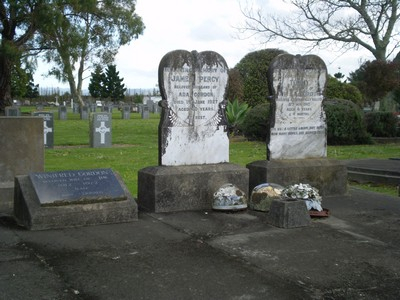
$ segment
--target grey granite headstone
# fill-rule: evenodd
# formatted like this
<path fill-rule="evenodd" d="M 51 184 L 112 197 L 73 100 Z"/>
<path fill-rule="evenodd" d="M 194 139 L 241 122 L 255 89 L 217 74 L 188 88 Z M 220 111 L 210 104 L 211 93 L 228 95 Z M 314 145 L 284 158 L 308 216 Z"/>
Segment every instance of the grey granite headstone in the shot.
<path fill-rule="evenodd" d="M 58 114 L 59 120 L 66 120 L 67 118 L 67 107 L 65 106 L 59 106 L 58 109 Z"/>
<path fill-rule="evenodd" d="M 5 107 L 5 116 L 9 116 L 10 118 L 10 116 L 17 117 L 21 115 L 21 111 L 19 107 L 13 106 L 7 106 L 9 107 Z"/>
<path fill-rule="evenodd" d="M 80 116 L 81 120 L 87 120 L 89 117 L 89 110 L 88 106 L 84 105 L 86 106 L 80 106 Z"/>
<path fill-rule="evenodd" d="M 45 148 L 49 148 L 50 149 L 54 147 L 54 114 L 51 112 L 33 112 L 33 116 L 43 117 L 44 138 L 44 144 Z"/>
<path fill-rule="evenodd" d="M 317 56 L 313 55 L 301 56 L 299 55 L 281 54 L 272 61 L 268 71 L 268 78 L 270 90 L 273 94 L 271 123 L 268 144 L 268 159 L 292 159 L 315 158 L 325 158 L 327 154 L 326 121 L 322 103 L 324 96 L 324 91 L 327 79 L 327 71 L 325 63 Z"/>
<path fill-rule="evenodd" d="M 84 170 L 48 172 L 38 172 L 16 177 L 15 182 L 15 190 L 14 213 L 17 223 L 31 230 L 40 230 L 58 228 L 114 223 L 129 222 L 137 220 L 137 205 L 124 183 L 118 174 L 109 169 L 92 169 Z"/>
<path fill-rule="evenodd" d="M 146 104 L 145 104 L 141 106 L 141 115 L 142 119 L 148 119 L 149 117 L 149 106 Z"/>
<path fill-rule="evenodd" d="M 124 105 L 121 110 L 121 115 L 122 119 L 130 119 L 130 115 L 131 107 L 127 105 Z"/>
<path fill-rule="evenodd" d="M 225 113 L 226 102 L 224 98 L 228 80 L 228 67 L 223 57 L 216 52 L 208 51 L 204 52 L 177 50 L 167 53 L 162 59 L 159 66 L 159 84 L 162 97 L 162 111 L 160 123 L 159 161 L 160 165 L 175 166 L 184 165 L 220 163 L 229 161 L 229 143 Z"/>
<path fill-rule="evenodd" d="M 98 112 L 100 113 L 94 113 L 90 114 L 90 145 L 92 148 L 107 147 L 112 147 L 112 132 L 111 128 L 112 124 L 112 117 L 111 113 Z"/>
<path fill-rule="evenodd" d="M 43 119 L 39 117 L 0 117 L 0 171 L 0 214 L 4 214 L 13 215 L 14 187 L 14 182 L 15 176 L 27 174 L 30 172 L 44 172 L 44 150 Z"/>

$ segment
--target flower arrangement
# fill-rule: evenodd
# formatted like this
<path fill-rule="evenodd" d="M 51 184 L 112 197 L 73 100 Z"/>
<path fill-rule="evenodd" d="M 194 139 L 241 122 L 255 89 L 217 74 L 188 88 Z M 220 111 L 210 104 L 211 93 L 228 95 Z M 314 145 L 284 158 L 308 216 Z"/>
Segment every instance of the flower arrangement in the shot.
<path fill-rule="evenodd" d="M 299 200 L 306 200 L 307 209 L 309 210 L 313 209 L 318 211 L 322 211 L 323 209 L 321 205 L 322 198 L 319 194 L 319 190 L 315 188 L 308 184 L 298 183 L 300 184 L 295 184 L 285 187 L 282 191 L 282 196 L 287 198 Z"/>

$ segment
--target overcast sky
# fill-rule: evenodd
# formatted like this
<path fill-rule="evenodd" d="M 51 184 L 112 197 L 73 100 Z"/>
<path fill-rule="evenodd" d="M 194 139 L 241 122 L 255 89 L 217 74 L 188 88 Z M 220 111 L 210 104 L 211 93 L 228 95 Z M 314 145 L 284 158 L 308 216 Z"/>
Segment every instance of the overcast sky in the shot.
<path fill-rule="evenodd" d="M 191 51 L 195 50 L 199 51 L 211 50 L 217 52 L 223 56 L 227 62 L 229 68 L 233 68 L 247 53 L 266 48 L 278 48 L 293 54 L 305 54 L 304 50 L 300 47 L 291 43 L 277 42 L 265 45 L 261 45 L 256 39 L 238 39 L 236 27 L 244 21 L 240 8 L 240 4 L 245 5 L 246 0 L 169 0 L 165 1 L 157 0 L 137 0 L 136 13 L 142 17 L 146 28 L 143 34 L 138 39 L 133 41 L 128 45 L 121 48 L 116 58 L 116 67 L 128 88 L 154 88 L 157 83 L 157 71 L 160 60 L 167 52 L 179 49 Z M 339 71 L 347 76 L 349 72 L 358 68 L 361 60 L 373 58 L 365 51 L 357 51 L 349 52 L 344 55 L 330 51 L 312 51 L 324 60 L 331 75 Z M 41 76 L 47 68 L 42 63 L 35 77 L 35 83 L 42 87 L 67 87 L 50 78 L 45 78 Z M 282 5 L 282 0 L 263 0 L 264 5 L 268 8 L 269 13 L 286 11 L 287 7 Z M 90 80 L 86 79 L 83 86 L 85 90 Z"/>

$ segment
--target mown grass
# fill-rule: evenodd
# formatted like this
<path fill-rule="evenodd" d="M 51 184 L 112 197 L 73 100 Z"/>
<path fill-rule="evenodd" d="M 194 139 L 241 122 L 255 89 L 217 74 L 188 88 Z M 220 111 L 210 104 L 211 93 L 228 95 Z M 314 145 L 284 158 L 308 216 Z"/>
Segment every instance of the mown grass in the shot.
<path fill-rule="evenodd" d="M 141 119 L 140 115 L 132 112 L 130 120 L 122 120 L 120 111 L 114 110 L 112 122 L 112 148 L 89 148 L 89 120 L 80 120 L 79 115 L 68 112 L 68 120 L 59 120 L 55 109 L 54 140 L 55 148 L 45 150 L 45 171 L 52 171 L 103 168 L 111 168 L 120 174 L 132 194 L 137 196 L 137 174 L 140 169 L 158 164 L 158 132 L 159 114 L 150 114 L 150 119 Z M 328 146 L 328 157 L 336 159 L 352 159 L 375 158 L 385 159 L 399 156 L 400 144 L 387 144 L 383 145 L 335 146 Z M 231 140 L 230 145 L 230 162 L 244 166 L 253 161 L 266 159 L 266 143 L 238 140 Z M 365 185 L 358 185 L 362 188 L 397 196 L 396 187 Z"/>

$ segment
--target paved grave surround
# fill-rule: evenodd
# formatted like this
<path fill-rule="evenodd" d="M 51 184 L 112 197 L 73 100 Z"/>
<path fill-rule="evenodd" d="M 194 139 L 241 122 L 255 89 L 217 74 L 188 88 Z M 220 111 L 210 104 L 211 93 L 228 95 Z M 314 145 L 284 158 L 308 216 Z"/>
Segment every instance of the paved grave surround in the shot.
<path fill-rule="evenodd" d="M 326 66 L 322 59 L 315 55 L 308 55 L 304 56 L 287 54 L 280 54 L 272 61 L 268 70 L 268 79 L 269 89 L 272 94 L 270 124 L 267 140 L 267 160 L 251 162 L 246 167 L 250 170 L 249 183 L 250 191 L 256 186 L 263 183 L 274 183 L 284 186 L 297 183 L 308 183 L 319 189 L 321 195 L 341 195 L 347 193 L 347 170 L 345 165 L 337 160 L 327 159 L 327 148 L 326 119 L 322 104 L 327 78 L 327 71 Z"/>
<path fill-rule="evenodd" d="M 229 163 L 229 143 L 225 113 L 225 92 L 228 80 L 228 67 L 223 57 L 217 53 L 212 51 L 199 52 L 195 51 L 176 50 L 166 54 L 162 59 L 159 66 L 159 83 L 162 99 L 161 103 L 162 108 L 159 127 L 159 166 L 152 166 L 139 170 L 138 177 L 138 201 L 139 209 L 152 212 L 165 212 L 189 210 L 212 209 L 213 195 L 221 186 L 230 183 L 247 192 L 249 175 L 248 169 Z"/>
<path fill-rule="evenodd" d="M 137 205 L 119 175 L 110 169 L 91 169 L 83 170 L 48 172 L 38 172 L 16 177 L 15 184 L 14 214 L 18 224 L 30 230 L 39 230 L 81 226 L 114 223 L 130 222 L 137 220 Z"/>
<path fill-rule="evenodd" d="M 14 185 L 15 176 L 28 174 L 30 172 L 42 172 L 44 169 L 44 150 L 43 119 L 39 117 L 0 117 L 0 150 L 1 154 L 0 159 L 0 214 L 13 215 Z"/>

